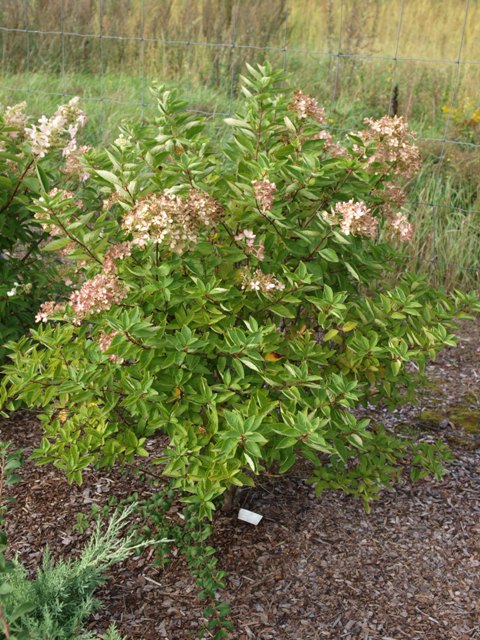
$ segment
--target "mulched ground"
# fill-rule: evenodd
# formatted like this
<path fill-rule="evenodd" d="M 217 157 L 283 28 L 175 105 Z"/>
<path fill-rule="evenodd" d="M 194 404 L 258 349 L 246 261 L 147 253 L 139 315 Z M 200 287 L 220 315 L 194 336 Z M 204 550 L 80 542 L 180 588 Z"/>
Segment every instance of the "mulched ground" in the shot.
<path fill-rule="evenodd" d="M 427 480 L 412 486 L 406 478 L 393 491 L 385 491 L 368 516 L 357 501 L 333 491 L 316 498 L 297 469 L 292 476 L 274 481 L 261 479 L 256 489 L 240 494 L 241 505 L 265 516 L 257 528 L 222 513 L 216 519 L 213 540 L 222 567 L 228 571 L 227 588 L 221 597 L 230 603 L 236 629 L 232 640 L 311 640 L 330 639 L 363 640 L 480 640 L 480 458 L 478 434 L 461 434 L 451 415 L 452 408 L 461 405 L 475 411 L 480 409 L 480 326 L 472 321 L 462 327 L 460 345 L 444 352 L 428 369 L 431 387 L 420 393 L 417 406 L 408 405 L 394 412 L 370 408 L 366 413 L 391 428 L 420 424 L 424 440 L 439 436 L 452 444 L 455 455 L 442 482 Z M 145 497 L 155 489 L 132 472 L 89 472 L 82 487 L 68 486 L 62 474 L 49 467 L 36 467 L 27 462 L 22 471 L 22 482 L 14 487 L 15 499 L 8 516 L 8 535 L 13 549 L 32 571 L 47 542 L 57 555 L 76 554 L 87 536 L 73 530 L 77 512 L 89 513 L 92 504 L 104 505 L 112 495 L 122 500 L 135 490 Z M 201 622 L 202 604 L 197 601 L 194 581 L 179 556 L 163 571 L 150 565 L 148 553 L 112 570 L 112 579 L 100 594 L 106 607 L 93 619 L 90 628 L 101 631 L 114 619 L 130 640 L 185 640 L 194 638 Z M 0 439 L 11 440 L 28 454 L 39 440 L 39 429 L 33 416 L 21 412 L 9 421 L 0 420 Z M 426 409 L 435 409 L 445 415 L 436 425 L 428 424 L 420 417 Z"/>

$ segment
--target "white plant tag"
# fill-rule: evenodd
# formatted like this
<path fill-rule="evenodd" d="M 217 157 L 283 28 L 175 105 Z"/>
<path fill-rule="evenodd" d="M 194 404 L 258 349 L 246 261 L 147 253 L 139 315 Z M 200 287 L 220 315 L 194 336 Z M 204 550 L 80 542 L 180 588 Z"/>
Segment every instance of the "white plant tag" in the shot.
<path fill-rule="evenodd" d="M 238 514 L 238 519 L 256 526 L 262 520 L 263 516 L 257 513 L 241 508 Z"/>

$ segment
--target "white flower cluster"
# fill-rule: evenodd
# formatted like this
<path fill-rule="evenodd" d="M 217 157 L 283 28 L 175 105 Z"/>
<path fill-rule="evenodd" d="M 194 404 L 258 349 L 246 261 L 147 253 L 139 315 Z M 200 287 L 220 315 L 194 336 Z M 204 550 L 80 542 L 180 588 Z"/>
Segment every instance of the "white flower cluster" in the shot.
<path fill-rule="evenodd" d="M 333 225 L 339 225 L 342 232 L 346 235 L 364 236 L 374 239 L 377 235 L 379 220 L 371 215 L 371 210 L 362 202 L 355 202 L 352 198 L 349 202 L 338 202 L 331 213 L 325 211 L 321 214 L 327 222 Z M 394 213 L 389 211 L 387 216 L 384 211 L 385 228 L 388 235 L 396 238 L 403 242 L 410 240 L 413 236 L 413 227 L 406 217 L 404 213 Z"/>
<path fill-rule="evenodd" d="M 397 213 L 396 215 L 389 220 L 390 228 L 392 232 L 396 235 L 401 242 L 405 242 L 412 239 L 414 234 L 414 229 L 412 224 L 408 220 L 405 214 L 401 213 Z"/>
<path fill-rule="evenodd" d="M 244 244 L 245 253 L 255 256 L 259 260 L 264 260 L 264 255 L 265 247 L 263 243 L 259 242 L 257 246 L 255 246 L 256 234 L 252 230 L 248 229 L 244 229 L 234 236 L 235 241 Z"/>
<path fill-rule="evenodd" d="M 270 274 L 265 274 L 259 268 L 252 274 L 247 269 L 242 275 L 242 289 L 259 292 L 266 294 L 271 294 L 275 291 L 281 291 L 285 289 L 285 285 L 273 276 Z"/>
<path fill-rule="evenodd" d="M 3 117 L 5 126 L 12 130 L 8 132 L 10 137 L 14 139 L 20 139 L 24 137 L 24 133 L 28 118 L 27 117 L 25 112 L 26 106 L 26 102 L 24 101 L 12 106 L 7 106 Z"/>
<path fill-rule="evenodd" d="M 15 280 L 13 288 L 6 292 L 7 297 L 13 297 L 20 293 L 22 293 L 27 294 L 31 292 L 32 288 L 32 284 L 28 283 L 22 284 L 16 281 Z"/>
<path fill-rule="evenodd" d="M 180 253 L 190 244 L 197 242 L 201 226 L 212 227 L 220 216 L 222 209 L 219 203 L 207 194 L 192 188 L 186 198 L 171 193 L 151 194 L 139 201 L 123 220 L 123 228 L 133 236 L 132 244 L 139 246 L 144 246 L 149 242 L 160 244 L 165 242 L 169 244 L 171 250 Z"/>
<path fill-rule="evenodd" d="M 403 116 L 385 116 L 377 121 L 366 117 L 364 121 L 369 127 L 355 134 L 366 143 L 373 143 L 375 147 L 375 153 L 367 159 L 367 166 L 373 165 L 378 173 L 378 165 L 383 165 L 405 179 L 409 179 L 415 176 L 421 165 L 421 158 L 419 150 L 415 144 L 414 136 Z"/>
<path fill-rule="evenodd" d="M 115 273 L 117 268 L 117 261 L 122 260 L 127 257 L 131 256 L 131 248 L 130 243 L 126 242 L 114 244 L 105 252 L 104 258 L 103 269 L 104 273 Z"/>
<path fill-rule="evenodd" d="M 299 90 L 294 92 L 292 101 L 289 105 L 289 109 L 297 114 L 299 119 L 304 120 L 310 117 L 318 122 L 322 124 L 326 124 L 326 117 L 325 110 L 319 106 L 317 101 L 315 99 Z"/>
<path fill-rule="evenodd" d="M 324 211 L 322 215 L 325 220 L 331 224 L 338 224 L 342 232 L 346 235 L 363 235 L 371 238 L 375 238 L 377 232 L 378 220 L 372 216 L 369 208 L 362 202 L 356 202 L 352 199 L 347 202 L 337 202 L 332 213 Z"/>
<path fill-rule="evenodd" d="M 116 275 L 109 273 L 101 273 L 83 284 L 80 290 L 72 292 L 69 301 L 75 314 L 74 323 L 79 325 L 85 317 L 91 314 L 98 313 L 110 309 L 112 305 L 118 305 L 126 297 L 128 290 L 118 278 Z"/>
<path fill-rule="evenodd" d="M 79 107 L 79 97 L 74 97 L 65 105 L 59 106 L 56 112 L 49 119 L 44 115 L 38 120 L 38 124 L 25 128 L 25 135 L 30 144 L 33 153 L 40 158 L 44 157 L 51 147 L 63 146 L 64 139 L 68 137 L 68 142 L 64 149 L 64 155 L 68 157 L 77 147 L 76 138 L 79 128 L 83 127 L 87 121 L 86 115 Z"/>
<path fill-rule="evenodd" d="M 91 149 L 91 146 L 83 145 L 78 146 L 76 138 L 72 138 L 63 150 L 62 154 L 65 159 L 65 164 L 62 171 L 65 175 L 78 178 L 80 182 L 85 182 L 91 175 L 82 162 L 82 159 L 85 153 Z"/>
<path fill-rule="evenodd" d="M 272 182 L 265 178 L 266 179 L 252 181 L 254 188 L 254 194 L 255 198 L 261 209 L 264 213 L 272 208 L 276 190 L 277 190 L 276 184 Z"/>
<path fill-rule="evenodd" d="M 324 148 L 330 156 L 338 158 L 345 156 L 347 152 L 345 148 L 333 139 L 332 135 L 328 130 L 323 130 L 314 135 L 312 139 L 317 140 L 323 140 L 325 144 Z"/>

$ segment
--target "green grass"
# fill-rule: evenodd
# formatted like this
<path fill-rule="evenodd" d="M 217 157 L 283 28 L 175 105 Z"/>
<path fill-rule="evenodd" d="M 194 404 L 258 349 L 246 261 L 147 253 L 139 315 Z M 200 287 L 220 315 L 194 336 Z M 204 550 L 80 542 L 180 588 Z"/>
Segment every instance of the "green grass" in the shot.
<path fill-rule="evenodd" d="M 87 113 L 89 120 L 84 136 L 85 143 L 95 145 L 103 145 L 112 141 L 116 136 L 118 125 L 124 120 L 152 117 L 156 109 L 155 100 L 150 90 L 153 82 L 162 83 L 160 78 L 146 78 L 117 74 L 98 76 L 77 73 L 64 76 L 50 73 L 24 73 L 0 76 L 0 104 L 4 106 L 27 100 L 28 112 L 34 119 L 44 114 L 51 114 L 59 104 L 65 103 L 72 96 L 81 96 L 82 106 Z M 186 81 L 178 87 L 192 109 L 213 113 L 228 113 L 230 106 L 230 95 L 226 92 L 215 93 L 207 88 Z M 166 82 L 166 86 L 174 86 L 172 82 Z"/>
<path fill-rule="evenodd" d="M 0 104 L 7 105 L 27 99 L 30 114 L 35 117 L 52 111 L 70 96 L 80 95 L 89 115 L 90 123 L 87 132 L 90 143 L 104 143 L 111 139 L 122 119 L 146 117 L 154 112 L 155 106 L 149 87 L 155 82 L 178 87 L 192 109 L 221 115 L 235 110 L 236 96 L 229 81 L 215 89 L 205 84 L 187 79 L 178 82 L 166 81 L 157 76 L 144 77 L 118 73 L 95 75 L 87 73 L 74 73 L 66 75 L 52 73 L 27 72 L 19 74 L 0 74 Z M 300 61 L 290 61 L 288 68 L 292 75 L 292 85 L 312 93 L 328 111 L 332 129 L 347 131 L 361 126 L 364 117 L 380 117 L 388 112 L 392 82 L 386 71 L 382 74 L 381 68 L 377 68 L 374 81 L 384 88 L 377 92 L 366 89 L 371 77 L 367 70 L 357 66 L 342 70 L 339 82 L 348 84 L 348 92 L 344 91 L 333 101 L 327 82 L 330 71 L 325 63 L 316 65 L 311 59 L 307 67 L 301 66 Z M 434 137 L 444 135 L 444 118 L 440 109 L 434 118 L 418 107 L 409 120 L 412 127 L 424 137 Z"/>
<path fill-rule="evenodd" d="M 437 162 L 427 159 L 410 193 L 410 203 L 423 203 L 415 206 L 410 205 L 410 218 L 415 226 L 415 236 L 407 249 L 410 267 L 428 274 L 430 280 L 436 285 L 444 286 L 448 289 L 459 287 L 477 289 L 480 272 L 480 188 L 477 180 L 470 181 L 465 174 L 459 177 L 449 168 L 448 163 L 440 168 Z M 429 203 L 437 203 L 433 207 Z"/>

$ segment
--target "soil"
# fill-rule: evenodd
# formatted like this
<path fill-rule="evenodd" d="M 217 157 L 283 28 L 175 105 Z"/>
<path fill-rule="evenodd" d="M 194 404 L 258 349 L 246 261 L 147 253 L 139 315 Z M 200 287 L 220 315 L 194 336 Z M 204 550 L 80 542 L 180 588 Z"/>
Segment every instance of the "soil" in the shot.
<path fill-rule="evenodd" d="M 406 475 L 393 490 L 384 490 L 368 516 L 358 501 L 332 490 L 316 498 L 301 468 L 281 479 L 261 478 L 256 488 L 241 493 L 239 505 L 264 515 L 258 527 L 239 521 L 235 515 L 217 514 L 212 542 L 222 568 L 227 571 L 227 587 L 219 596 L 232 605 L 233 640 L 480 640 L 480 380 L 480 325 L 471 321 L 461 326 L 459 346 L 445 350 L 428 368 L 429 387 L 418 392 L 417 402 L 391 412 L 384 408 L 369 407 L 362 412 L 391 429 L 408 431 L 424 441 L 439 437 L 451 445 L 454 456 L 442 481 L 427 479 L 412 485 Z M 78 512 L 89 514 L 93 504 L 104 506 L 112 496 L 122 500 L 136 490 L 141 498 L 152 494 L 157 489 L 134 469 L 87 471 L 83 486 L 68 486 L 62 473 L 52 467 L 37 467 L 27 457 L 39 442 L 40 431 L 34 415 L 19 412 L 9 420 L 0 420 L 0 438 L 24 448 L 27 460 L 21 472 L 22 481 L 11 490 L 15 500 L 9 511 L 7 532 L 12 550 L 32 573 L 47 543 L 57 557 L 77 554 L 90 530 L 80 533 L 75 526 Z M 104 606 L 91 621 L 88 628 L 101 633 L 113 620 L 130 640 L 185 640 L 195 638 L 201 625 L 203 605 L 198 599 L 194 580 L 179 554 L 164 570 L 151 565 L 152 549 L 111 570 L 111 579 L 100 593 Z M 151 443 L 152 456 L 162 447 L 161 439 Z M 171 519 L 180 517 L 174 508 Z"/>

